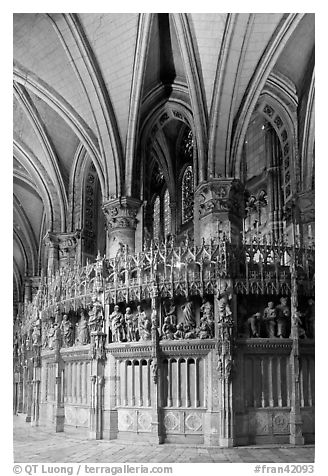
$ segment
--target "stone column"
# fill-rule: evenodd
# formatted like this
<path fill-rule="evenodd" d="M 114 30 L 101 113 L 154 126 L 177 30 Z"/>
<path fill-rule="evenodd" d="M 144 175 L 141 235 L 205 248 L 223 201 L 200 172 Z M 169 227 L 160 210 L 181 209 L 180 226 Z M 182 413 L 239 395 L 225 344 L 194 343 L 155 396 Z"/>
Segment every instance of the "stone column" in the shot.
<path fill-rule="evenodd" d="M 108 383 L 104 397 L 104 409 L 105 413 L 103 438 L 111 440 L 117 438 L 118 428 L 118 417 L 117 406 L 121 405 L 120 396 L 120 387 L 121 385 L 119 371 L 121 362 L 109 353 L 107 357 L 105 373 L 106 371 L 106 381 Z"/>
<path fill-rule="evenodd" d="M 161 395 L 160 391 L 161 387 L 160 382 L 161 382 L 159 350 L 159 339 L 158 326 L 159 322 L 158 318 L 159 312 L 159 303 L 156 285 L 154 285 L 152 292 L 151 304 L 152 308 L 152 316 L 151 314 L 152 326 L 151 330 L 152 338 L 152 357 L 150 366 L 151 376 L 151 398 L 152 412 L 151 439 L 156 443 L 163 443 L 164 440 L 163 433 L 161 426 Z"/>
<path fill-rule="evenodd" d="M 76 231 L 71 233 L 63 233 L 57 234 L 58 239 L 59 259 L 59 267 L 71 266 L 75 261 L 80 264 L 80 259 L 79 252 L 81 247 L 80 245 L 81 235 L 80 231 Z"/>
<path fill-rule="evenodd" d="M 80 231 L 76 231 L 71 233 L 61 233 L 47 232 L 44 238 L 45 245 L 48 247 L 48 275 L 54 274 L 59 267 L 64 267 L 68 265 L 72 265 L 75 261 L 80 262 L 80 257 L 77 252 L 80 248 L 79 244 L 81 237 Z"/>
<path fill-rule="evenodd" d="M 104 426 L 103 422 L 104 418 L 104 385 L 105 381 L 104 374 L 104 365 L 106 358 L 105 346 L 106 338 L 106 334 L 102 331 L 104 323 L 103 318 L 103 308 L 98 307 L 98 321 L 96 322 L 89 323 L 90 337 L 90 348 L 89 355 L 92 359 L 91 364 L 91 392 L 89 437 L 93 439 L 103 439 L 103 434 Z"/>
<path fill-rule="evenodd" d="M 224 236 L 233 243 L 237 244 L 241 241 L 242 223 L 242 219 L 244 215 L 244 189 L 240 181 L 232 178 L 213 178 L 206 182 L 201 183 L 197 188 L 195 192 L 195 208 L 196 212 L 195 221 L 195 240 L 197 244 L 201 244 L 204 238 L 206 243 L 211 239 L 218 239 Z"/>
<path fill-rule="evenodd" d="M 300 192 L 297 198 L 298 219 L 300 226 L 301 237 L 303 245 L 313 245 L 315 236 L 315 194 L 313 189 L 308 191 Z"/>
<path fill-rule="evenodd" d="M 25 421 L 27 422 L 31 422 L 32 408 L 33 387 L 33 383 L 29 378 L 26 382 L 26 417 Z"/>
<path fill-rule="evenodd" d="M 232 310 L 235 306 L 234 299 L 232 293 L 232 283 L 227 280 L 223 285 L 219 282 L 218 291 L 216 298 L 217 336 L 218 342 L 218 358 L 217 369 L 219 381 L 220 432 L 220 446 L 225 447 L 230 447 L 234 446 L 234 424 L 232 376 L 233 356 L 233 335 L 234 323 Z"/>
<path fill-rule="evenodd" d="M 48 276 L 55 274 L 55 273 L 58 269 L 59 265 L 59 251 L 57 235 L 58 234 L 48 231 L 43 240 L 48 249 L 48 259 L 47 272 Z"/>
<path fill-rule="evenodd" d="M 55 332 L 54 351 L 55 349 L 55 397 L 54 414 L 55 432 L 63 432 L 64 430 L 65 415 L 64 400 L 63 390 L 64 374 L 64 362 L 61 356 L 60 349 L 61 349 L 62 341 L 61 331 L 59 325 L 58 325 Z"/>
<path fill-rule="evenodd" d="M 103 422 L 104 398 L 104 385 L 105 381 L 104 376 L 104 366 L 100 359 L 93 359 L 91 366 L 92 377 L 91 375 L 91 391 L 90 414 L 90 418 L 89 435 L 90 439 L 94 439 L 98 440 L 103 438 L 103 431 L 104 427 Z"/>
<path fill-rule="evenodd" d="M 290 399 L 291 403 L 290 418 L 290 443 L 296 445 L 304 445 L 303 428 L 303 424 L 301 412 L 300 395 L 300 355 L 299 344 L 298 319 L 299 315 L 298 310 L 298 291 L 296 269 L 296 256 L 295 247 L 293 247 L 293 253 L 291 261 L 291 327 L 292 349 L 290 357 L 291 383 L 291 390 Z M 293 223 L 293 228 L 295 232 L 295 226 Z"/>
<path fill-rule="evenodd" d="M 136 218 L 138 210 L 141 204 L 140 200 L 129 197 L 122 197 L 118 198 L 112 199 L 103 204 L 103 209 L 107 222 L 107 245 L 106 250 L 107 257 L 114 257 L 123 246 L 127 246 L 130 253 L 134 253 L 135 249 L 135 235 L 137 224 L 137 220 Z"/>
<path fill-rule="evenodd" d="M 26 276 L 25 280 L 24 281 L 24 305 L 27 306 L 32 300 L 32 282 L 30 277 Z"/>
<path fill-rule="evenodd" d="M 41 372 L 41 367 L 39 366 L 35 366 L 33 370 L 32 393 L 32 397 L 31 420 L 31 425 L 34 426 L 39 426 L 39 420 L 40 398 L 40 394 Z"/>

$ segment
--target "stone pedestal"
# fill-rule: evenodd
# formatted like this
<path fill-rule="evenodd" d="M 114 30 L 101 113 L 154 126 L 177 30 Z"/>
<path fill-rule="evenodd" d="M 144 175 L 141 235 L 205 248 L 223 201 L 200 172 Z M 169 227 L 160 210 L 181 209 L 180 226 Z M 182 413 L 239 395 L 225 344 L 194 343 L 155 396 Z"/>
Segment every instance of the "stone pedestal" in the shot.
<path fill-rule="evenodd" d="M 224 179 L 212 179 L 199 185 L 195 192 L 195 208 L 196 212 L 195 221 L 195 237 L 196 243 L 200 244 L 204 239 L 207 243 L 212 239 L 226 238 L 233 243 L 239 243 L 241 239 L 242 223 L 242 219 L 244 215 L 244 190 L 240 181 L 235 179 L 226 178 Z"/>
<path fill-rule="evenodd" d="M 136 218 L 138 210 L 141 204 L 140 200 L 134 199 L 130 197 L 121 197 L 110 200 L 103 205 L 103 209 L 107 222 L 107 249 L 106 253 L 109 258 L 116 256 L 117 252 L 127 247 L 130 253 L 134 253 L 135 249 L 135 233 L 137 225 L 137 220 Z"/>

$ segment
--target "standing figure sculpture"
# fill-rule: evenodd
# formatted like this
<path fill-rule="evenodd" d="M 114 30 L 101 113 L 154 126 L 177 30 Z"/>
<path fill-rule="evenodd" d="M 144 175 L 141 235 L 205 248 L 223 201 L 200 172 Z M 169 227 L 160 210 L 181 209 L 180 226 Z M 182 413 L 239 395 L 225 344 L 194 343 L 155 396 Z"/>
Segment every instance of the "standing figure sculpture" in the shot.
<path fill-rule="evenodd" d="M 88 344 L 90 341 L 89 331 L 88 326 L 88 322 L 87 313 L 85 309 L 81 309 L 81 317 L 80 322 L 76 324 L 77 332 L 77 343 L 84 345 Z"/>
<path fill-rule="evenodd" d="M 119 306 L 115 304 L 113 313 L 109 316 L 110 324 L 111 322 L 112 340 L 114 342 L 121 342 L 125 340 L 126 340 L 126 333 L 125 322 L 123 314 L 119 311 Z"/>
<path fill-rule="evenodd" d="M 74 342 L 73 333 L 73 325 L 69 319 L 67 314 L 64 314 L 63 317 L 60 327 L 61 330 L 63 343 L 64 347 L 68 347 L 72 346 Z"/>
<path fill-rule="evenodd" d="M 176 325 L 176 319 L 177 321 L 176 312 L 176 307 L 173 299 L 170 299 L 169 303 L 169 307 L 167 304 L 165 307 L 165 317 L 170 317 L 170 320 L 173 325 Z"/>
<path fill-rule="evenodd" d="M 276 322 L 277 316 L 277 311 L 274 307 L 274 304 L 271 300 L 269 303 L 268 301 L 268 305 L 264 310 L 263 317 L 263 321 L 265 322 L 267 337 L 271 338 L 275 337 Z"/>
<path fill-rule="evenodd" d="M 51 321 L 51 322 L 48 329 L 47 336 L 47 345 L 50 350 L 53 350 L 55 347 L 56 330 L 58 326 L 58 324 L 56 323 L 54 318 L 52 316 Z"/>
<path fill-rule="evenodd" d="M 126 332 L 126 336 L 128 341 L 136 341 L 137 339 L 137 329 L 135 316 L 133 315 L 130 307 L 127 307 L 126 310 L 125 318 Z"/>
<path fill-rule="evenodd" d="M 181 307 L 183 311 L 184 321 L 185 326 L 189 326 L 189 328 L 193 328 L 192 329 L 196 327 L 196 324 L 195 317 L 193 309 L 193 305 L 192 301 L 188 301 L 183 305 Z"/>
<path fill-rule="evenodd" d="M 287 304 L 287 298 L 283 297 L 280 300 L 280 304 L 276 307 L 277 313 L 277 337 L 283 338 L 286 337 L 287 329 L 288 323 L 289 325 L 290 317 L 291 315 L 290 310 Z"/>
<path fill-rule="evenodd" d="M 101 302 L 99 301 L 97 297 L 93 297 L 91 309 L 89 311 L 89 321 L 88 325 L 91 332 L 96 331 L 102 331 L 103 329 L 103 324 L 104 320 L 103 309 Z"/>

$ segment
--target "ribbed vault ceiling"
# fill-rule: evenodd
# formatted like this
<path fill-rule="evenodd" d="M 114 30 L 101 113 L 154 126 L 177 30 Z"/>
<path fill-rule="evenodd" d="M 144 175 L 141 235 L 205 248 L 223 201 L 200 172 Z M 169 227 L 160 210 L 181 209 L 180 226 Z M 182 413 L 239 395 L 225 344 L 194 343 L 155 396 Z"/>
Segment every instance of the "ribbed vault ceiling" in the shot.
<path fill-rule="evenodd" d="M 303 86 L 312 74 L 314 42 L 314 15 L 268 14 L 107 14 L 14 14 L 14 266 L 14 287 L 25 275 L 37 272 L 38 247 L 44 231 L 54 226 L 47 211 L 49 207 L 60 208 L 59 214 L 67 214 L 70 180 L 76 155 L 82 144 L 96 165 L 102 187 L 103 197 L 128 193 L 132 178 L 130 173 L 138 146 L 137 138 L 144 119 L 148 117 L 155 102 L 175 100 L 183 101 L 191 109 L 199 130 L 195 137 L 202 137 L 209 141 L 209 148 L 205 150 L 205 169 L 216 174 L 224 172 L 229 158 L 235 123 L 247 96 L 259 73 L 268 76 L 273 69 L 293 82 L 299 95 L 306 94 Z M 163 132 L 168 140 L 178 134 L 176 130 L 168 125 Z M 66 227 L 67 215 L 61 218 L 61 228 Z"/>

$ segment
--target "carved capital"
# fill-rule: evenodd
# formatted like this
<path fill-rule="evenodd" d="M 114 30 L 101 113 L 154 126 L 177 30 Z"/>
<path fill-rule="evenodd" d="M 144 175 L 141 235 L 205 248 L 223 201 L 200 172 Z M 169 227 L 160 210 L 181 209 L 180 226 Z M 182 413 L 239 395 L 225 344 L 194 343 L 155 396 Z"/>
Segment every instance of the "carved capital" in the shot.
<path fill-rule="evenodd" d="M 80 231 L 78 230 L 71 233 L 56 233 L 48 231 L 44 238 L 44 244 L 50 248 L 57 248 L 61 255 L 66 256 L 75 251 L 78 241 L 80 237 Z"/>
<path fill-rule="evenodd" d="M 112 199 L 103 204 L 103 210 L 106 218 L 107 224 L 109 229 L 126 228 L 130 228 L 135 230 L 137 225 L 137 220 L 136 218 L 141 202 L 140 200 L 129 197 L 121 197 Z"/>
<path fill-rule="evenodd" d="M 239 180 L 226 178 L 227 179 L 212 179 L 205 183 L 201 183 L 196 190 L 195 194 L 199 212 L 200 218 L 202 218 L 212 213 L 229 213 L 237 216 L 242 217 L 244 213 L 244 188 Z"/>

